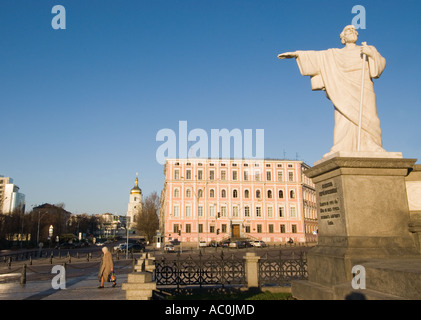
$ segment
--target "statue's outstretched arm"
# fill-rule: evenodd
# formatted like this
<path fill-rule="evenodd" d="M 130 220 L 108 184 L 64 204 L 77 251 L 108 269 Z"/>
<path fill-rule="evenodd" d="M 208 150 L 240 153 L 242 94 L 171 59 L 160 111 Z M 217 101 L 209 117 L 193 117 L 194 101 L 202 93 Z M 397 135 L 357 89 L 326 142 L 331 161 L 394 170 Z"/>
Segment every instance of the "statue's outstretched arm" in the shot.
<path fill-rule="evenodd" d="M 279 54 L 278 57 L 280 59 L 287 59 L 296 58 L 298 57 L 298 53 L 296 52 L 287 52 L 285 53 Z"/>

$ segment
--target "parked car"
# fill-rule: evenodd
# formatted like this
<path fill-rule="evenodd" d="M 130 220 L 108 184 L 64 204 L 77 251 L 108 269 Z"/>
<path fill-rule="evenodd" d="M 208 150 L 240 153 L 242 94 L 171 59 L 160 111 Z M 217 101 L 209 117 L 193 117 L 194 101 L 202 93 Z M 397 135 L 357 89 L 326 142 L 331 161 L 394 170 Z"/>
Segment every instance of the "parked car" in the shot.
<path fill-rule="evenodd" d="M 58 244 L 60 245 L 56 246 L 56 249 L 74 249 L 75 247 L 75 245 L 71 243 L 61 243 L 63 244 Z"/>
<path fill-rule="evenodd" d="M 171 244 L 166 244 L 164 247 L 164 251 L 171 253 L 171 252 L 175 252 L 174 246 Z"/>
<path fill-rule="evenodd" d="M 141 244 L 137 244 L 139 243 L 135 244 L 132 244 L 132 246 L 129 245 L 129 251 L 132 252 L 144 252 L 145 250 L 145 246 Z"/>
<path fill-rule="evenodd" d="M 243 243 L 244 247 L 249 248 L 249 247 L 253 247 L 252 243 L 251 242 L 251 241 L 246 240 L 241 242 Z"/>
<path fill-rule="evenodd" d="M 207 242 L 205 241 L 200 241 L 199 243 L 199 247 L 207 247 Z"/>
<path fill-rule="evenodd" d="M 260 240 L 254 240 L 256 241 L 252 241 L 254 242 L 252 243 L 254 247 L 265 247 L 267 246 L 265 242 Z"/>
<path fill-rule="evenodd" d="M 229 247 L 230 241 L 228 240 L 224 240 L 226 241 L 222 241 L 220 245 L 222 247 Z"/>

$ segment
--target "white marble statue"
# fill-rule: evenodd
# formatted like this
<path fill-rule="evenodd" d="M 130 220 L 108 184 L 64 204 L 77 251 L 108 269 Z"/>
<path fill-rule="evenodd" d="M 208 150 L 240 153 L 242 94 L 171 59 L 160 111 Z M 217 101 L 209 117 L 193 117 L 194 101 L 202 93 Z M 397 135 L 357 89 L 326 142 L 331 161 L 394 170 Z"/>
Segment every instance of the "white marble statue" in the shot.
<path fill-rule="evenodd" d="M 298 51 L 279 54 L 278 58 L 283 59 L 296 58 L 299 69 L 302 75 L 311 77 L 312 90 L 324 90 L 328 99 L 332 101 L 334 108 L 334 117 L 335 121 L 333 145 L 330 151 L 325 157 L 337 152 L 385 152 L 382 146 L 380 122 L 377 114 L 376 103 L 376 97 L 373 87 L 372 79 L 380 77 L 386 65 L 386 61 L 373 46 L 369 46 L 364 43 L 360 46 L 356 44 L 358 33 L 353 24 L 345 27 L 340 35 L 341 41 L 346 47 L 339 49 L 330 49 L 322 51 Z M 363 56 L 366 60 L 363 68 Z M 364 81 L 361 79 L 364 73 Z"/>

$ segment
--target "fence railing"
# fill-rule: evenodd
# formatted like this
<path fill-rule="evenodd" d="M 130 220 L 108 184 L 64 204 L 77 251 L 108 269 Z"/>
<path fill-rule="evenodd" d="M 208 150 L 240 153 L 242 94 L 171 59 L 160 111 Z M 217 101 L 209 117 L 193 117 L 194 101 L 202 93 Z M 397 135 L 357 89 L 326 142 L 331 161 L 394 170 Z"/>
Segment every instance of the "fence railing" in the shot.
<path fill-rule="evenodd" d="M 267 253 L 259 259 L 259 286 L 279 284 L 280 285 L 289 285 L 294 280 L 308 280 L 307 263 L 306 252 L 300 252 L 297 256 L 293 251 L 291 256 L 284 256 L 280 250 L 279 254 L 270 256 Z"/>
<path fill-rule="evenodd" d="M 220 255 L 209 255 L 203 256 L 201 250 L 196 258 L 190 255 L 185 257 L 177 253 L 177 259 L 168 259 L 163 257 L 159 260 L 155 260 L 155 280 L 158 285 L 171 286 L 178 286 L 197 285 L 201 286 L 206 285 L 229 285 L 236 284 L 245 285 L 245 265 L 244 260 L 233 255 L 226 257 L 223 251 Z"/>
<path fill-rule="evenodd" d="M 302 252 L 298 254 L 286 255 L 279 250 L 279 253 L 270 255 L 266 253 L 261 256 L 256 256 L 252 253 L 249 257 L 238 257 L 233 254 L 226 256 L 223 251 L 220 255 L 211 255 L 203 256 L 200 250 L 198 256 L 189 255 L 185 256 L 178 254 L 175 259 L 163 258 L 155 260 L 154 280 L 156 281 L 157 286 L 176 286 L 178 290 L 181 287 L 198 285 L 199 287 L 212 285 L 217 286 L 237 285 L 244 286 L 248 286 L 252 283 L 258 283 L 259 286 L 276 285 L 278 286 L 290 284 L 292 280 L 303 280 L 308 278 L 306 253 Z"/>

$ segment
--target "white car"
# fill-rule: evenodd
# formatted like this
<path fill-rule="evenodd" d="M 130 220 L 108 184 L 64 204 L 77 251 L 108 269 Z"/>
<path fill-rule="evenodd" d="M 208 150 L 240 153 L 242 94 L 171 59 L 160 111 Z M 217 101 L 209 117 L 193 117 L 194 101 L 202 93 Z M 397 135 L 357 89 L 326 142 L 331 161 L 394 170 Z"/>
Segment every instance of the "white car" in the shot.
<path fill-rule="evenodd" d="M 199 243 L 199 247 L 207 247 L 207 242 L 205 241 L 200 241 Z"/>
<path fill-rule="evenodd" d="M 257 241 L 253 241 L 252 244 L 254 247 L 266 247 L 266 243 L 265 242 L 260 240 L 255 240 Z"/>
<path fill-rule="evenodd" d="M 171 244 L 166 244 L 164 248 L 164 251 L 169 252 L 175 252 L 174 246 Z"/>

